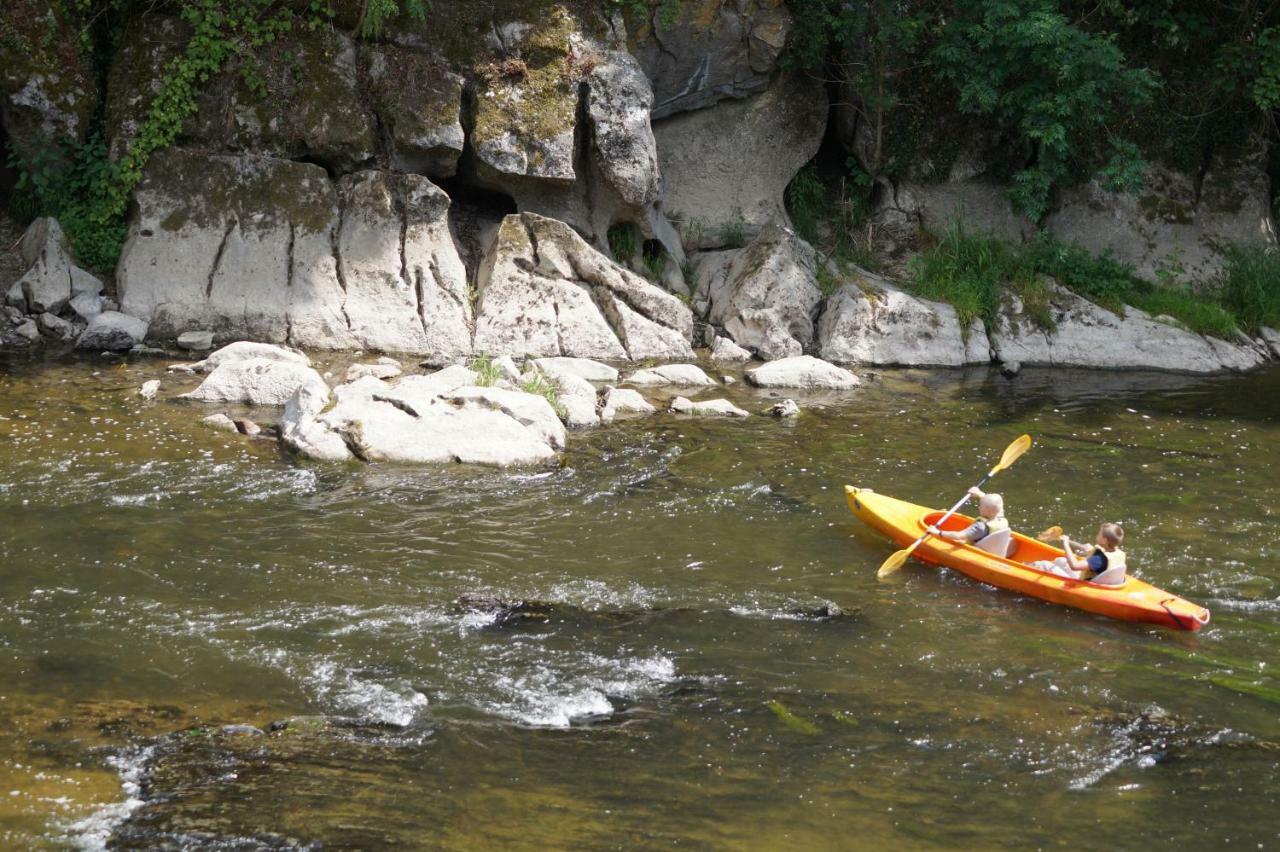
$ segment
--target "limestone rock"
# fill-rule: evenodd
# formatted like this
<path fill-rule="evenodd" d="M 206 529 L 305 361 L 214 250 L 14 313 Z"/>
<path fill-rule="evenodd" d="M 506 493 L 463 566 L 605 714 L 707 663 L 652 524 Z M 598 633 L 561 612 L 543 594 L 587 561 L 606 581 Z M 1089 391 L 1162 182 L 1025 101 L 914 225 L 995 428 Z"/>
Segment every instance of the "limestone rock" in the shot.
<path fill-rule="evenodd" d="M 539 373 L 549 379 L 556 390 L 557 397 L 564 410 L 563 421 L 571 428 L 586 428 L 598 425 L 601 420 L 597 411 L 597 393 L 595 387 L 588 381 L 576 373 L 566 369 L 548 359 L 549 362 L 539 366 L 536 361 L 531 364 L 524 377 L 526 381 Z"/>
<path fill-rule="evenodd" d="M 972 234 L 988 234 L 1016 243 L 1030 238 L 1036 231 L 1036 224 L 1009 201 L 1008 186 L 983 176 L 970 177 L 957 175 L 954 180 L 934 181 L 911 179 L 899 181 L 877 213 L 878 220 L 905 225 L 912 230 L 922 229 L 941 236 L 958 222 L 963 222 L 966 229 Z"/>
<path fill-rule="evenodd" d="M 140 388 L 138 393 L 144 400 L 151 401 L 155 399 L 162 383 L 158 380 L 153 379 L 145 382 Z"/>
<path fill-rule="evenodd" d="M 472 406 L 503 412 L 531 430 L 550 446 L 556 449 L 563 449 L 566 444 L 565 428 L 551 405 L 544 397 L 526 392 L 489 387 L 468 386 L 457 389 L 445 398 L 462 407 Z"/>
<path fill-rule="evenodd" d="M 368 48 L 367 67 L 374 111 L 387 134 L 392 169 L 444 178 L 454 176 L 464 146 L 464 133 L 461 122 L 463 80 L 441 60 L 431 54 L 390 45 L 373 45 Z"/>
<path fill-rule="evenodd" d="M 213 332 L 205 330 L 194 330 L 179 334 L 176 341 L 179 348 L 191 351 L 206 351 L 212 348 L 213 342 Z"/>
<path fill-rule="evenodd" d="M 46 336 L 62 341 L 71 341 L 79 334 L 74 324 L 51 313 L 42 313 L 36 318 L 39 329 Z"/>
<path fill-rule="evenodd" d="M 692 314 L 678 299 L 610 261 L 561 222 L 526 213 L 506 217 L 479 274 L 479 300 L 474 341 L 475 352 L 487 353 L 503 352 L 533 356 L 568 356 L 603 359 L 681 358 L 691 356 Z"/>
<path fill-rule="evenodd" d="M 86 328 L 77 339 L 75 345 L 77 349 L 96 350 L 121 351 L 130 349 L 144 340 L 149 326 L 145 320 L 114 311 L 105 311 L 91 318 Z"/>
<path fill-rule="evenodd" d="M 313 386 L 319 394 L 329 390 L 318 373 L 310 367 L 291 362 L 258 358 L 225 361 L 213 369 L 196 390 L 181 395 L 182 398 L 204 401 L 220 401 L 254 405 L 284 405 L 303 384 Z"/>
<path fill-rule="evenodd" d="M 768 413 L 772 416 L 779 419 L 793 417 L 800 414 L 800 409 L 797 403 L 791 399 L 784 399 L 770 407 Z"/>
<path fill-rule="evenodd" d="M 714 416 L 745 417 L 750 416 L 748 412 L 734 405 L 726 399 L 692 401 L 682 396 L 678 396 L 670 403 L 670 412 L 698 416 Z"/>
<path fill-rule="evenodd" d="M 106 310 L 105 300 L 100 296 L 89 293 L 82 293 L 72 297 L 69 303 L 71 309 L 77 317 L 86 322 Z"/>
<path fill-rule="evenodd" d="M 724 328 L 737 344 L 752 350 L 766 360 L 800 355 L 814 340 L 813 324 L 821 297 L 815 274 L 817 260 L 813 248 L 789 230 L 771 226 L 762 230 L 756 238 L 724 267 L 724 274 L 710 282 L 708 319 Z"/>
<path fill-rule="evenodd" d="M 1024 365 L 1063 366 L 1099 368 L 1131 368 L 1201 373 L 1251 369 L 1264 363 L 1267 355 L 1254 346 L 1203 337 L 1181 328 L 1156 321 L 1137 308 L 1127 307 L 1123 318 L 1055 284 L 1050 284 L 1050 309 L 1056 328 L 1048 331 L 1034 324 L 1017 298 L 1008 296 L 991 330 L 991 346 L 1001 362 L 1017 361 Z"/>
<path fill-rule="evenodd" d="M 717 336 L 711 350 L 710 357 L 712 361 L 721 362 L 743 362 L 751 360 L 752 356 L 751 352 L 734 343 L 729 337 Z"/>
<path fill-rule="evenodd" d="M 764 89 L 777 67 L 792 22 L 784 5 L 766 0 L 712 0 L 708 2 L 681 3 L 678 18 L 669 21 L 664 4 L 650 4 L 647 20 L 639 21 L 632 48 L 652 83 L 655 98 L 654 119 L 678 112 L 700 109 L 726 98 L 740 98 Z"/>
<path fill-rule="evenodd" d="M 58 313 L 69 303 L 73 296 L 96 296 L 104 290 L 101 281 L 75 265 L 71 258 L 65 235 L 57 222 L 51 219 L 37 219 L 29 226 L 22 240 L 22 257 L 34 256 L 27 271 L 17 283 L 14 289 L 19 289 L 27 310 L 34 314 L 43 312 Z"/>
<path fill-rule="evenodd" d="M 216 413 L 200 419 L 200 423 L 212 429 L 219 431 L 234 432 L 238 432 L 238 428 L 230 417 L 224 413 Z"/>
<path fill-rule="evenodd" d="M 30 318 L 26 318 L 13 327 L 13 334 L 17 336 L 20 340 L 24 340 L 28 343 L 34 343 L 40 340 L 40 332 L 36 321 Z"/>
<path fill-rule="evenodd" d="M 456 402 L 435 396 L 429 399 L 370 377 L 336 388 L 337 405 L 316 415 L 316 403 L 305 401 L 300 393 L 287 407 L 281 435 L 287 444 L 306 454 L 325 459 L 358 458 L 365 461 L 388 461 L 417 463 L 458 462 L 503 466 L 544 462 L 555 458 L 555 449 L 544 440 L 539 431 L 548 428 L 540 415 L 537 428 L 529 428 L 498 405 L 489 405 L 502 392 L 484 387 Z"/>
<path fill-rule="evenodd" d="M 592 123 L 592 142 L 598 168 L 623 205 L 638 210 L 646 208 L 658 198 L 662 191 L 656 143 L 650 123 L 653 95 L 648 82 L 636 60 L 624 51 L 612 51 L 602 57 L 587 79 L 587 113 Z"/>
<path fill-rule="evenodd" d="M 353 364 L 348 367 L 345 376 L 346 382 L 352 382 L 364 377 L 369 376 L 380 379 L 390 379 L 401 375 L 403 371 L 399 366 L 392 364 L 374 363 L 376 364 Z"/>
<path fill-rule="evenodd" d="M 673 385 L 682 386 L 708 386 L 716 383 L 701 368 L 692 364 L 670 364 L 636 371 L 627 376 L 624 381 L 630 384 L 645 386 Z"/>
<path fill-rule="evenodd" d="M 652 414 L 656 411 L 655 407 L 643 398 L 638 391 L 632 389 L 609 387 L 605 393 L 600 418 L 603 423 L 611 423 L 621 415 L 647 415 Z"/>
<path fill-rule="evenodd" d="M 546 357 L 533 359 L 533 365 L 541 371 L 550 375 L 556 375 L 566 372 L 571 373 L 589 381 L 598 382 L 613 382 L 617 381 L 619 374 L 618 370 L 606 364 L 585 358 L 562 357 Z"/>
<path fill-rule="evenodd" d="M 1267 327 L 1263 327 L 1259 331 L 1260 338 L 1268 349 L 1272 357 L 1276 359 L 1280 359 L 1280 332 L 1275 329 Z"/>
<path fill-rule="evenodd" d="M 1183 280 L 1204 281 L 1214 278 L 1223 266 L 1221 247 L 1241 243 L 1276 245 L 1275 223 L 1271 220 L 1270 185 L 1266 172 L 1266 144 L 1256 138 L 1241 150 L 1214 156 L 1203 174 L 1183 173 L 1158 163 L 1150 163 L 1144 176 L 1142 189 L 1135 193 L 1114 193 L 1094 181 L 1064 191 L 1057 206 L 1044 221 L 1045 228 L 1063 241 L 1081 245 L 1096 255 L 1107 252 L 1120 261 L 1133 265 L 1138 275 L 1156 281 L 1165 272 Z"/>
<path fill-rule="evenodd" d="M 816 154 L 823 136 L 829 105 L 820 80 L 788 72 L 779 76 L 767 90 L 744 100 L 724 101 L 711 107 L 666 118 L 653 125 L 666 192 L 663 207 L 680 226 L 686 248 L 737 247 L 768 223 L 788 223 L 784 205 L 784 190 L 796 173 Z"/>
<path fill-rule="evenodd" d="M 771 362 L 746 372 L 745 376 L 748 382 L 758 387 L 771 388 L 789 388 L 815 390 L 845 390 L 857 387 L 860 383 L 858 377 L 849 371 L 812 356 L 796 356 Z"/>
<path fill-rule="evenodd" d="M 831 362 L 846 364 L 925 366 L 956 366 L 990 363 L 990 346 L 983 323 L 976 318 L 971 322 L 966 337 L 953 306 L 914 297 L 875 275 L 857 269 L 854 281 L 841 286 L 828 300 L 818 324 L 819 355 Z"/>
<path fill-rule="evenodd" d="M 288 400 L 280 424 L 280 439 L 287 446 L 306 457 L 323 461 L 350 461 L 353 456 L 341 434 L 332 430 L 316 419 L 330 402 L 332 394 L 327 386 L 322 388 L 314 383 L 308 383 L 300 386 Z"/>
<path fill-rule="evenodd" d="M 196 371 L 207 373 L 226 363 L 254 359 L 274 361 L 306 367 L 311 366 L 310 359 L 300 351 L 276 345 L 247 341 L 238 341 L 226 345 L 211 353 L 204 359 L 193 366 Z"/>

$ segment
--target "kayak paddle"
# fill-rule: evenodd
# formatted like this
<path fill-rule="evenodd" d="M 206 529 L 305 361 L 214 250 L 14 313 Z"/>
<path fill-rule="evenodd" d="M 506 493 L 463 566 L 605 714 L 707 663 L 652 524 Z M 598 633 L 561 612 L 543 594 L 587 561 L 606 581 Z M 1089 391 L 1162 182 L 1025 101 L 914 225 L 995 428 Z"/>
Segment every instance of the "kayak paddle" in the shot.
<path fill-rule="evenodd" d="M 1032 440 L 1030 436 L 1024 434 L 1011 443 L 1005 450 L 998 464 L 975 486 L 980 489 L 989 480 L 1001 471 L 1009 467 L 1031 447 Z M 927 531 L 910 546 L 891 555 L 880 567 L 877 573 L 877 578 L 882 579 L 895 572 L 902 567 L 913 552 L 929 535 Z M 940 526 L 965 503 L 969 496 L 967 492 L 955 505 L 942 516 L 934 526 Z"/>
<path fill-rule="evenodd" d="M 1041 541 L 1046 542 L 1051 542 L 1060 539 L 1063 534 L 1063 528 L 1057 525 L 1054 525 L 1038 534 L 1036 538 Z"/>

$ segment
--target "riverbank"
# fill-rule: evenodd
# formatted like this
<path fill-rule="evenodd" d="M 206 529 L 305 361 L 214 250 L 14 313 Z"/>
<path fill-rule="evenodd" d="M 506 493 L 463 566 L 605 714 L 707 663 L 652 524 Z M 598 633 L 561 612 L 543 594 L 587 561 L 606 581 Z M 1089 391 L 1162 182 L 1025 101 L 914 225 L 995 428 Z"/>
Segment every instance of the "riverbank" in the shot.
<path fill-rule="evenodd" d="M 771 845 L 849 834 L 930 847 L 1159 837 L 1166 842 L 1269 841 L 1263 813 L 1272 812 L 1276 682 L 1263 662 L 1273 656 L 1280 582 L 1268 549 L 1276 370 L 1236 378 L 1028 369 L 1011 382 L 982 371 L 882 371 L 879 378 L 790 419 L 696 420 L 665 414 L 574 434 L 558 467 L 515 474 L 469 466 L 321 465 L 297 461 L 273 443 L 204 430 L 188 405 L 145 402 L 136 391 L 160 363 L 7 359 L 0 375 L 0 506 L 11 520 L 0 535 L 5 572 L 0 620 L 4 767 L 6 844 L 58 844 L 92 814 L 116 842 L 155 842 L 177 834 L 368 845 L 403 842 L 429 831 L 447 848 L 552 836 L 586 846 L 617 837 Z M 1196 638 L 1132 627 L 987 589 L 916 564 L 897 583 L 876 583 L 873 571 L 892 547 L 850 517 L 840 489 L 849 482 L 949 506 L 1012 435 L 1026 431 L 1038 442 L 1000 486 L 1019 529 L 1058 523 L 1079 534 L 1104 517 L 1125 523 L 1131 562 L 1140 576 L 1214 609 L 1214 623 Z M 483 600 L 543 602 L 548 615 L 504 619 Z M 362 720 L 270 733 L 270 723 L 308 714 Z M 722 392 L 754 412 L 765 399 L 740 381 Z M 797 617 L 828 600 L 846 613 L 838 619 Z M 265 734 L 221 732 L 226 724 L 253 725 Z M 135 794 L 120 790 L 120 772 L 141 782 Z M 927 802 L 932 821 L 907 818 Z"/>

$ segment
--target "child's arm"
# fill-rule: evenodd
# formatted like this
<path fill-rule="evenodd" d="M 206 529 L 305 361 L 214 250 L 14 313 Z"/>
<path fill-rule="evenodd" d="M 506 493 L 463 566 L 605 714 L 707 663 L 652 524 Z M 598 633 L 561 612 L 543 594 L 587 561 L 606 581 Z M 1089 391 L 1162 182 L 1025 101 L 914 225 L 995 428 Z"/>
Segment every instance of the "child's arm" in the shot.
<path fill-rule="evenodd" d="M 1064 533 L 1062 540 L 1065 557 L 1069 567 L 1074 570 L 1079 571 L 1085 570 L 1088 566 L 1087 561 L 1079 557 L 1076 552 L 1075 547 L 1068 537 Z"/>

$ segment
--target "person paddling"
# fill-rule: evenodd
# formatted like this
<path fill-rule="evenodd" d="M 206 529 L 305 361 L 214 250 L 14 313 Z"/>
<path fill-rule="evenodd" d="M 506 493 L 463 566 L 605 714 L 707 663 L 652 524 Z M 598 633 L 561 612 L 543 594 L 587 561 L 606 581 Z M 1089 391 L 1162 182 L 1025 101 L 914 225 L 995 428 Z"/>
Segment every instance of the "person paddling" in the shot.
<path fill-rule="evenodd" d="M 1094 545 L 1090 546 L 1073 542 L 1064 533 L 1061 538 L 1065 556 L 1050 561 L 1046 560 L 1031 563 L 1032 567 L 1081 580 L 1095 581 L 1105 572 L 1112 571 L 1107 578 L 1107 585 L 1121 585 L 1125 580 L 1126 557 L 1120 547 L 1124 539 L 1124 530 L 1118 523 L 1102 523 L 1099 528 Z M 1055 533 L 1061 528 L 1054 528 Z"/>
<path fill-rule="evenodd" d="M 990 535 L 1009 529 L 1009 524 L 1004 515 L 1004 506 L 1002 496 L 996 493 L 986 493 L 977 487 L 969 488 L 969 495 L 979 499 L 979 518 L 972 524 L 963 530 L 954 532 L 939 530 L 935 525 L 927 528 L 929 533 L 944 539 L 962 541 L 975 544 Z"/>

